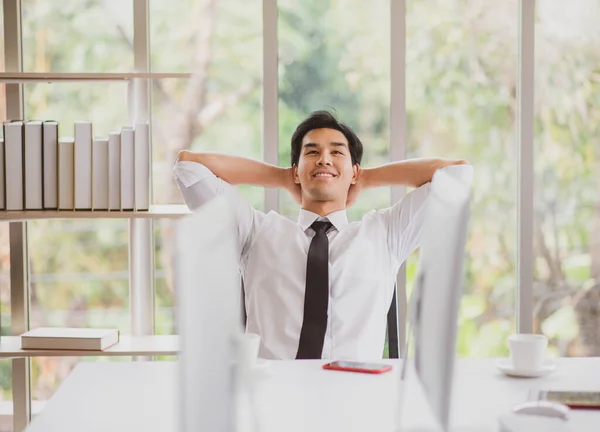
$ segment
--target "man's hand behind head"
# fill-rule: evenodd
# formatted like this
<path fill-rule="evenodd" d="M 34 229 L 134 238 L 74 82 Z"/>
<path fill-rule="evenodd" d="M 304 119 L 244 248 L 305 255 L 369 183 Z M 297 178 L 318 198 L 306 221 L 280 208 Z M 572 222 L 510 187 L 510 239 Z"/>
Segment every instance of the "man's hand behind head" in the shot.
<path fill-rule="evenodd" d="M 296 202 L 300 205 L 302 205 L 302 191 L 301 186 L 294 181 L 294 177 L 293 168 L 289 167 L 284 170 L 284 178 L 283 182 L 284 186 L 284 189 L 288 191 L 294 200 Z"/>
<path fill-rule="evenodd" d="M 364 171 L 360 169 L 360 166 L 358 166 L 358 171 L 357 180 L 355 184 L 351 184 L 348 192 L 346 204 L 346 208 L 353 206 L 356 202 L 360 194 L 365 188 L 365 178 Z"/>

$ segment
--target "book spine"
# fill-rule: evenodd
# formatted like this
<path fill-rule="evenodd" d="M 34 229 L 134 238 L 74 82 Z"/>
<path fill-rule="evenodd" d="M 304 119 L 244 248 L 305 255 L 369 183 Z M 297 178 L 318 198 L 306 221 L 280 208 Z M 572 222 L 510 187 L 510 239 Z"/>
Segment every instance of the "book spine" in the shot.
<path fill-rule="evenodd" d="M 108 188 L 108 162 L 109 158 L 108 153 L 108 138 L 94 138 L 93 145 L 93 167 L 92 171 L 93 175 L 92 194 L 93 202 L 91 207 L 95 210 L 108 210 L 109 205 Z"/>
<path fill-rule="evenodd" d="M 135 125 L 134 167 L 135 177 L 134 183 L 135 187 L 135 209 L 147 211 L 149 209 L 150 193 L 150 133 L 149 124 L 145 122 L 140 122 Z"/>
<path fill-rule="evenodd" d="M 4 138 L 0 138 L 0 210 L 4 210 L 6 208 L 5 199 L 5 175 L 4 152 Z"/>
<path fill-rule="evenodd" d="M 23 122 L 17 121 L 5 123 L 4 127 L 5 147 L 5 185 L 6 195 L 5 197 L 7 210 L 23 210 L 24 206 L 24 190 L 23 185 L 24 181 L 23 172 Z"/>
<path fill-rule="evenodd" d="M 89 122 L 75 122 L 75 171 L 74 175 L 75 179 L 75 209 L 80 210 L 90 210 L 92 207 L 92 124 Z"/>
<path fill-rule="evenodd" d="M 25 184 L 25 210 L 39 210 L 43 209 L 43 166 L 42 143 L 42 123 L 39 121 L 30 121 L 25 123 L 24 158 L 25 174 L 24 172 Z"/>
<path fill-rule="evenodd" d="M 108 176 L 109 184 L 108 188 L 109 198 L 109 210 L 119 210 L 121 207 L 121 171 L 120 173 L 121 165 L 121 133 L 117 131 L 109 133 L 108 150 Z"/>
<path fill-rule="evenodd" d="M 135 205 L 134 192 L 134 128 L 122 128 L 121 139 L 121 210 L 133 210 Z"/>
<path fill-rule="evenodd" d="M 82 338 L 67 338 L 53 337 L 49 338 L 39 337 L 33 337 L 21 336 L 21 349 L 28 349 L 53 350 L 86 351 L 100 351 L 102 348 L 102 338 L 97 338 L 90 339 Z"/>
<path fill-rule="evenodd" d="M 58 209 L 58 122 L 47 121 L 43 123 L 43 209 Z"/>
<path fill-rule="evenodd" d="M 74 138 L 60 138 L 58 142 L 58 204 L 60 210 L 74 210 Z"/>

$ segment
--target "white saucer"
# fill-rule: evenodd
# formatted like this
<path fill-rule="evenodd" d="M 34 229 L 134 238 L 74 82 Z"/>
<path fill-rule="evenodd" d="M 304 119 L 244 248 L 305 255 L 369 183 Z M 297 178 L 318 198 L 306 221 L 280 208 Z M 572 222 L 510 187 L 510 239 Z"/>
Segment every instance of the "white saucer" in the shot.
<path fill-rule="evenodd" d="M 495 366 L 505 374 L 510 376 L 519 377 L 524 377 L 533 378 L 542 377 L 546 375 L 555 370 L 556 364 L 554 360 L 550 359 L 546 359 L 543 365 L 540 369 L 536 370 L 530 370 L 518 369 L 514 367 L 510 358 L 505 358 L 497 361 Z"/>

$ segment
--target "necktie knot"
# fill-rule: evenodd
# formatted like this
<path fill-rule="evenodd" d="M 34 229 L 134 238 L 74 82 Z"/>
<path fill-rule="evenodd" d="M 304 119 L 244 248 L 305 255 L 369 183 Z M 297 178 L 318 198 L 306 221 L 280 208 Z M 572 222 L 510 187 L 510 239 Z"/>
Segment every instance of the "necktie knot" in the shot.
<path fill-rule="evenodd" d="M 311 226 L 312 229 L 317 233 L 325 233 L 332 227 L 332 223 L 328 221 L 315 221 Z"/>

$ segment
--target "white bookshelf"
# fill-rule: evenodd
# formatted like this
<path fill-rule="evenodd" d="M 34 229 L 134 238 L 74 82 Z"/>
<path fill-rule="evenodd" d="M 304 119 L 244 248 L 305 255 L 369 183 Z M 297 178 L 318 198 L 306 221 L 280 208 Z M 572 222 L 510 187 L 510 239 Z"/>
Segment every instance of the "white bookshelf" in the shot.
<path fill-rule="evenodd" d="M 132 333 L 145 336 L 122 336 L 118 344 L 103 351 L 21 350 L 19 336 L 0 336 L 0 358 L 10 358 L 14 405 L 10 408 L 13 416 L 11 429 L 20 432 L 26 429 L 35 406 L 30 393 L 30 357 L 47 356 L 59 357 L 64 356 L 132 356 L 141 361 L 159 355 L 176 355 L 179 349 L 177 336 L 159 336 L 151 335 L 154 329 L 153 302 L 154 259 L 153 254 L 153 220 L 159 218 L 177 219 L 190 213 L 185 205 L 156 205 L 145 211 L 64 211 L 48 210 L 0 211 L 0 222 L 10 222 L 11 305 L 12 329 L 15 335 L 25 332 L 28 327 L 29 284 L 28 277 L 27 221 L 46 219 L 129 219 L 129 232 L 130 260 L 136 264 L 129 266 L 131 301 L 129 306 Z M 150 120 L 150 98 L 152 81 L 168 79 L 191 79 L 193 73 L 150 73 L 150 54 L 148 16 L 148 1 L 133 1 L 133 68 L 136 72 L 84 73 L 22 72 L 23 51 L 22 34 L 30 29 L 22 28 L 21 11 L 21 1 L 3 1 L 4 31 L 4 72 L 0 72 L 0 82 L 6 86 L 6 119 L 24 119 L 24 84 L 35 83 L 81 83 L 89 84 L 106 82 L 123 84 L 123 93 L 127 100 L 128 124 Z"/>
<path fill-rule="evenodd" d="M 96 210 L 92 211 L 68 210 L 36 210 L 12 211 L 0 210 L 0 221 L 10 222 L 23 221 L 46 219 L 87 219 L 91 218 L 118 219 L 139 219 L 164 218 L 177 219 L 187 215 L 192 214 L 185 204 L 174 204 L 172 205 L 151 205 L 148 211 L 100 211 Z"/>
<path fill-rule="evenodd" d="M 0 358 L 39 357 L 55 357 L 112 356 L 146 356 L 177 355 L 179 351 L 179 337 L 176 335 L 165 335 L 131 336 L 121 335 L 118 343 L 102 351 L 93 351 L 49 350 L 29 349 L 25 350 L 21 349 L 21 340 L 20 336 L 2 336 L 0 339 Z"/>

